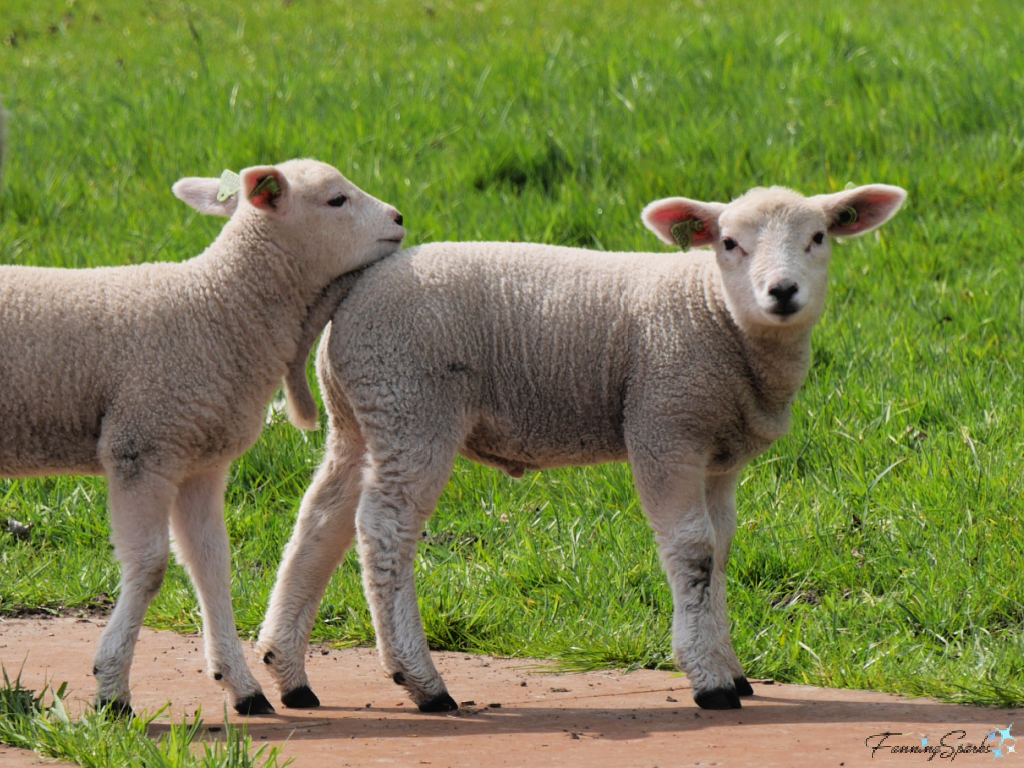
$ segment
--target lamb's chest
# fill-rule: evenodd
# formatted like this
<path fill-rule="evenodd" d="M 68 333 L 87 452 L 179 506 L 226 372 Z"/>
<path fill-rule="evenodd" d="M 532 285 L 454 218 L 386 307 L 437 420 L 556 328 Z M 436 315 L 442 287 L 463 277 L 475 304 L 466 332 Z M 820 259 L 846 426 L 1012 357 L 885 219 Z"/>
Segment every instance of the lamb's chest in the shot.
<path fill-rule="evenodd" d="M 724 473 L 737 471 L 765 451 L 777 440 L 788 432 L 791 420 L 791 404 L 787 403 L 784 407 L 774 411 L 763 411 L 759 409 L 752 412 L 738 413 L 736 419 L 728 421 L 712 435 L 708 464 L 709 471 L 716 473 Z"/>

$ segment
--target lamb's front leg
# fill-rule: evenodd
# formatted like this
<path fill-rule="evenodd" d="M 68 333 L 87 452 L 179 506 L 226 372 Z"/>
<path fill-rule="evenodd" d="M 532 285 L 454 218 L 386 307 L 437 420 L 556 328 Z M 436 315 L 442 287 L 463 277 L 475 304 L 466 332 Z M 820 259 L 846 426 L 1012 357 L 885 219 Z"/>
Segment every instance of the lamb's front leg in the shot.
<path fill-rule="evenodd" d="M 722 634 L 723 649 L 733 674 L 733 681 L 740 696 L 753 696 L 753 690 L 733 649 L 727 606 L 726 577 L 731 545 L 736 529 L 736 506 L 735 493 L 738 473 L 710 475 L 706 477 L 706 490 L 708 509 L 715 531 L 715 552 L 711 586 L 713 609 Z"/>
<path fill-rule="evenodd" d="M 234 709 L 244 715 L 273 714 L 274 709 L 264 695 L 260 685 L 247 667 L 243 649 L 237 633 L 230 595 L 230 550 L 223 512 L 227 465 L 190 478 L 181 484 L 171 519 L 176 554 L 187 568 L 196 589 L 201 608 L 208 675 L 227 689 Z"/>
<path fill-rule="evenodd" d="M 109 504 L 113 544 L 122 568 L 122 587 L 113 613 L 102 635 L 94 660 L 93 672 L 97 683 L 97 706 L 110 708 L 124 714 L 131 714 L 129 676 L 135 647 L 148 605 L 160 589 L 166 570 L 169 556 L 168 517 L 177 492 L 174 485 L 158 475 L 145 473 L 131 474 L 125 478 L 112 471 L 109 476 Z"/>
<path fill-rule="evenodd" d="M 638 492 L 655 534 L 664 567 L 673 593 L 674 609 L 673 632 L 673 651 L 677 665 L 690 679 L 695 700 L 703 709 L 741 708 L 740 700 L 735 686 L 730 654 L 723 643 L 719 614 L 716 610 L 713 577 L 716 567 L 716 531 L 707 507 L 705 495 L 705 468 L 695 463 L 666 463 L 646 455 L 638 458 L 631 456 Z"/>
<path fill-rule="evenodd" d="M 356 515 L 358 546 L 363 572 L 364 587 L 373 618 L 382 665 L 395 683 L 405 687 L 422 712 L 451 712 L 458 708 L 432 661 L 418 606 L 414 580 L 415 551 L 423 523 L 432 512 L 450 473 L 455 451 L 430 450 L 429 444 L 426 450 L 399 455 L 396 466 L 376 466 L 369 474 Z"/>

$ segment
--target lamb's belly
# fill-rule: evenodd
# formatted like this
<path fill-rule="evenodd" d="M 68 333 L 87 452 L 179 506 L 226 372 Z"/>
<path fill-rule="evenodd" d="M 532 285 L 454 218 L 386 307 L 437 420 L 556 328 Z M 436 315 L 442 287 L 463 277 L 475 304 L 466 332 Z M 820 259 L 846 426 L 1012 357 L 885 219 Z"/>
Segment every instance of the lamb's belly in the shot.
<path fill-rule="evenodd" d="M 566 427 L 547 430 L 537 433 L 505 431 L 493 425 L 481 423 L 468 435 L 459 452 L 467 458 L 502 470 L 513 477 L 521 477 L 524 472 L 568 466 L 580 466 L 626 460 L 626 450 L 621 428 L 610 424 L 596 430 L 581 432 Z"/>
<path fill-rule="evenodd" d="M 55 333 L 54 337 L 62 341 L 51 344 L 25 343 L 21 338 L 32 335 L 15 324 L 3 328 L 4 335 L 10 342 L 4 353 L 0 353 L 0 476 L 12 478 L 61 474 L 104 474 L 96 452 L 105 402 L 101 388 L 95 385 L 95 368 L 89 368 L 86 354 L 73 345 L 67 334 Z"/>
<path fill-rule="evenodd" d="M 4 433 L 0 440 L 0 477 L 14 478 L 64 474 L 77 474 L 100 475 L 105 473 L 97 455 L 97 436 L 88 430 L 51 429 L 47 430 L 24 429 L 20 424 L 17 428 L 9 421 L 0 428 Z"/>
<path fill-rule="evenodd" d="M 56 462 L 46 465 L 35 462 L 25 462 L 20 464 L 13 462 L 8 464 L 0 462 L 0 478 L 14 479 L 21 478 L 44 477 L 58 475 L 86 475 L 101 476 L 106 474 L 101 464 L 94 457 L 92 461 L 66 462 L 59 465 Z"/>

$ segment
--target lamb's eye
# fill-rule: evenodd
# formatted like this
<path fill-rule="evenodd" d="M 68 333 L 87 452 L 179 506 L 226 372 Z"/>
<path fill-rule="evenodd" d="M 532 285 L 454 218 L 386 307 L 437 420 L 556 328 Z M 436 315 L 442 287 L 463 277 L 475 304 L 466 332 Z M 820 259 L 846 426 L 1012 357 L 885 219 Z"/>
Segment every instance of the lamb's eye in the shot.
<path fill-rule="evenodd" d="M 812 239 L 814 243 L 819 245 L 823 243 L 824 237 L 824 232 L 819 232 L 815 233 Z"/>
<path fill-rule="evenodd" d="M 731 238 L 725 238 L 723 241 L 723 245 L 726 251 L 731 251 L 737 247 L 736 241 Z"/>
<path fill-rule="evenodd" d="M 348 198 L 344 195 L 340 195 L 328 201 L 328 205 L 332 207 L 342 207 L 346 203 Z"/>

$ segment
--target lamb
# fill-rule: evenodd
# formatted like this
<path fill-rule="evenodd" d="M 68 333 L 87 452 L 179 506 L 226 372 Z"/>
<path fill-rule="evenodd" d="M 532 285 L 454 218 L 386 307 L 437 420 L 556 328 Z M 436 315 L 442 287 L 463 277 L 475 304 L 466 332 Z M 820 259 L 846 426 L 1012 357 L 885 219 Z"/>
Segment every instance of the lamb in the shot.
<path fill-rule="evenodd" d="M 232 217 L 206 252 L 186 262 L 81 270 L 0 266 L 0 478 L 55 474 L 94 474 L 108 477 L 112 540 L 123 572 L 123 587 L 94 659 L 98 705 L 130 714 L 129 671 L 145 610 L 160 587 L 168 564 L 170 539 L 195 584 L 203 617 L 207 674 L 227 689 L 233 707 L 242 714 L 266 714 L 274 711 L 247 665 L 234 623 L 229 584 L 230 556 L 222 508 L 229 464 L 252 445 L 260 433 L 265 410 L 283 376 L 304 369 L 310 342 L 329 319 L 333 282 L 342 274 L 397 251 L 405 235 L 400 212 L 355 187 L 330 165 L 300 159 L 275 166 L 255 166 L 241 171 L 238 194 L 226 196 L 218 179 L 185 178 L 174 185 L 173 193 L 198 209 Z M 305 411 L 302 427 L 315 427 L 315 413 Z"/>
<path fill-rule="evenodd" d="M 898 211 L 907 194 L 896 186 L 872 185 L 808 199 L 784 188 L 755 189 L 727 205 L 672 198 L 652 202 L 642 212 L 643 223 L 666 243 L 713 249 L 667 254 L 603 253 L 569 248 L 507 243 L 440 243 L 404 250 L 362 272 L 341 304 L 318 351 L 317 367 L 330 425 L 325 457 L 302 503 L 257 646 L 287 708 L 318 706 L 302 662 L 326 584 L 358 531 L 358 547 L 382 665 L 425 712 L 457 709 L 430 657 L 416 601 L 412 564 L 421 527 L 431 514 L 458 454 L 519 477 L 527 470 L 629 460 L 674 595 L 673 650 L 677 665 L 690 676 L 696 702 L 705 709 L 736 708 L 752 690 L 731 644 L 726 606 L 726 565 L 736 525 L 736 485 L 742 468 L 788 431 L 792 404 L 809 368 L 811 331 L 823 314 L 832 237 L 860 235 L 882 225 Z"/>

